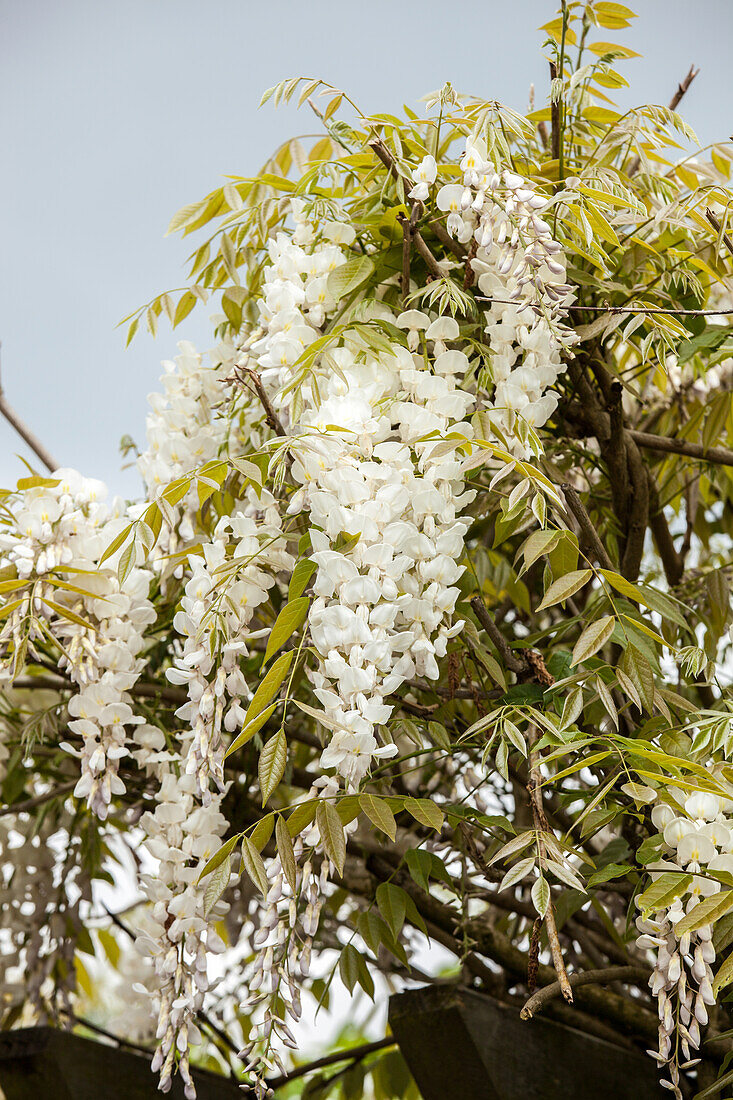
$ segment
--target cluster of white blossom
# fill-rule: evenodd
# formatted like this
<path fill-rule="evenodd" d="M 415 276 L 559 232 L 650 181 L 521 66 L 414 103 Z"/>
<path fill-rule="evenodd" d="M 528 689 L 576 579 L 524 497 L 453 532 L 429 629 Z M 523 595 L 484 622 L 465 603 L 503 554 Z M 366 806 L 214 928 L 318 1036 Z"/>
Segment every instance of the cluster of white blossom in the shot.
<path fill-rule="evenodd" d="M 284 548 L 281 518 L 274 497 L 263 489 L 259 495 L 250 487 L 245 500 L 237 503 L 231 513 L 218 521 L 211 540 L 203 545 L 203 557 L 190 556 L 191 577 L 185 582 L 185 592 L 173 626 L 183 641 L 182 652 L 166 675 L 175 684 L 186 686 L 190 700 L 175 712 L 189 724 L 193 737 L 185 752 L 185 769 L 196 777 L 197 795 L 206 805 L 210 797 L 210 781 L 223 790 L 223 755 L 222 726 L 229 734 L 240 728 L 245 716 L 241 698 L 252 695 L 240 669 L 240 660 L 247 655 L 247 631 L 256 608 L 266 601 L 277 572 L 292 570 L 294 561 Z"/>
<path fill-rule="evenodd" d="M 300 985 L 309 974 L 313 938 L 317 930 L 329 868 L 328 861 L 323 860 L 319 874 L 313 867 L 312 857 L 304 858 L 304 844 L 298 837 L 294 846 L 296 866 L 295 890 L 289 885 L 278 855 L 266 862 L 268 889 L 260 914 L 259 925 L 252 938 L 255 955 L 251 971 L 247 978 L 248 997 L 244 1007 L 253 1013 L 261 1006 L 260 1017 L 251 1029 L 247 1043 L 240 1054 L 245 1063 L 245 1072 L 252 1074 L 254 1091 L 258 1099 L 271 1095 L 263 1078 L 265 1073 L 276 1068 L 286 1073 L 278 1047 L 282 1045 L 294 1049 L 297 1044 L 286 1019 L 298 1023 L 302 1013 Z"/>
<path fill-rule="evenodd" d="M 67 742 L 62 746 L 81 760 L 81 776 L 75 791 L 101 820 L 106 818 L 112 797 L 126 791 L 118 772 L 120 760 L 128 755 L 126 728 L 143 720 L 135 716 L 129 694 L 143 668 L 144 632 L 156 617 L 148 596 L 150 573 L 133 568 L 121 586 L 111 562 L 98 569 L 100 556 L 124 524 L 120 502 L 105 503 L 107 487 L 70 469 L 61 469 L 22 490 L 14 506 L 14 524 L 0 538 L 4 561 L 26 585 L 18 605 L 0 629 L 5 675 L 9 675 L 14 653 L 23 643 L 23 633 L 30 631 L 30 644 L 43 635 L 54 640 L 60 648 L 58 667 L 80 690 L 69 702 L 69 730 L 83 739 L 80 750 Z"/>
<path fill-rule="evenodd" d="M 325 768 L 335 767 L 349 784 L 357 786 L 375 758 L 396 752 L 394 745 L 379 746 L 374 732 L 388 720 L 392 710 L 385 697 L 414 675 L 437 677 L 437 656 L 444 655 L 448 638 L 461 627 L 448 625 L 459 590 L 454 586 L 463 569 L 457 565 L 468 523 L 457 515 L 474 495 L 464 490 L 456 452 L 444 444 L 445 433 L 453 428 L 461 439 L 473 434 L 465 419 L 475 401 L 459 384 L 469 367 L 465 353 L 447 347 L 459 338 L 459 326 L 452 317 L 431 318 L 415 310 L 396 316 L 385 305 L 373 305 L 368 320 L 387 320 L 408 330 L 408 341 L 416 349 L 419 329 L 432 359 L 428 370 L 421 354 L 395 343 L 389 351 L 375 352 L 360 334 L 347 332 L 295 396 L 282 397 L 293 377 L 292 367 L 320 333 L 319 327 L 334 304 L 328 290 L 328 274 L 346 260 L 342 247 L 354 241 L 354 228 L 333 221 L 325 224 L 321 240 L 296 205 L 294 235 L 280 233 L 269 245 L 271 262 L 265 270 L 260 312 L 265 332 L 246 359 L 257 367 L 292 437 L 292 477 L 301 487 L 290 500 L 289 513 L 309 511 L 313 557 L 318 569 L 309 616 L 310 637 L 322 659 L 313 684 L 334 733 L 320 761 Z"/>
<path fill-rule="evenodd" d="M 222 952 L 225 946 L 212 925 L 226 912 L 226 903 L 219 900 L 208 910 L 205 895 L 206 883 L 197 883 L 204 865 L 218 848 L 227 823 L 219 808 L 219 796 L 213 797 L 207 806 L 197 805 L 195 775 L 177 774 L 177 767 L 161 765 L 161 786 L 156 796 L 157 808 L 144 814 L 141 823 L 147 835 L 146 846 L 156 863 L 154 872 L 142 874 L 141 881 L 151 905 L 144 931 L 135 942 L 139 950 L 152 958 L 154 969 L 151 996 L 157 1011 L 156 1048 L 152 1068 L 160 1074 L 159 1086 L 162 1092 L 169 1091 L 176 1067 L 183 1081 L 186 1100 L 194 1100 L 196 1093 L 189 1066 L 189 1045 L 202 1042 L 195 1019 L 212 984 L 208 975 L 208 956 Z"/>
<path fill-rule="evenodd" d="M 148 399 L 151 409 L 146 420 L 147 450 L 138 457 L 137 465 L 149 494 L 154 497 L 161 489 L 205 463 L 217 458 L 228 431 L 227 420 L 216 414 L 224 393 L 223 381 L 232 367 L 232 349 L 226 345 L 220 345 L 207 361 L 189 341 L 181 341 L 178 346 L 180 353 L 174 360 L 163 362 L 164 373 L 161 377 L 163 392 L 149 394 Z M 184 521 L 180 534 L 183 539 L 193 538 L 191 514 L 195 512 L 198 504 L 193 491 L 188 509 L 184 509 Z"/>
<path fill-rule="evenodd" d="M 297 1024 L 302 1014 L 300 990 L 310 971 L 313 940 L 317 931 L 328 882 L 335 869 L 329 857 L 322 853 L 323 843 L 318 824 L 314 822 L 293 843 L 293 868 L 286 874 L 279 854 L 265 861 L 268 887 L 263 906 L 259 906 L 257 925 L 252 938 L 255 957 L 246 983 L 249 995 L 244 1007 L 255 1018 L 245 1048 L 239 1052 L 251 1077 L 253 1089 L 259 1100 L 273 1096 L 264 1075 L 276 1068 L 283 1074 L 285 1070 L 278 1046 L 295 1049 L 296 1043 L 288 1021 Z M 339 795 L 339 784 L 335 777 L 318 776 L 306 796 L 306 800 L 333 801 Z M 344 827 L 347 835 L 358 827 L 354 820 Z"/>
<path fill-rule="evenodd" d="M 719 892 L 722 886 L 709 872 L 733 872 L 733 800 L 707 792 L 687 793 L 672 787 L 668 792 L 684 810 L 684 814 L 665 803 L 659 803 L 652 811 L 652 821 L 663 837 L 662 859 L 649 867 L 652 874 L 681 870 L 693 876 L 689 887 L 665 909 L 637 918 L 638 946 L 655 951 L 655 963 L 650 985 L 659 1007 L 659 1048 L 653 1054 L 659 1064 L 667 1067 L 671 1081 L 662 1083 L 680 1100 L 680 1070 L 695 1064 L 692 1053 L 700 1047 L 700 1028 L 708 1023 L 708 1008 L 715 1004 L 712 967 L 715 960 L 712 923 L 706 923 L 692 931 L 677 932 L 678 923 L 703 899 Z M 676 1037 L 684 1057 L 680 1062 Z"/>
<path fill-rule="evenodd" d="M 285 549 L 281 518 L 275 498 L 266 490 L 249 489 L 215 525 L 212 534 L 201 536 L 197 550 L 182 561 L 183 593 L 173 624 L 177 639 L 174 661 L 166 676 L 175 685 L 185 688 L 189 699 L 175 712 L 185 723 L 174 744 L 166 746 L 162 732 L 148 726 L 139 728 L 137 762 L 157 774 L 161 784 L 156 811 L 143 816 L 147 850 L 156 862 L 156 873 L 143 877 L 153 914 L 137 943 L 152 956 L 156 975 L 150 985 L 158 1016 L 154 1069 L 160 1072 L 160 1088 L 167 1092 L 177 1064 L 188 1098 L 196 1095 L 189 1068 L 189 1046 L 201 1040 L 194 1020 L 210 987 L 206 955 L 222 948 L 212 924 L 227 908 L 221 900 L 209 911 L 197 877 L 227 827 L 220 806 L 225 788 L 223 762 L 226 745 L 222 734 L 238 732 L 246 715 L 242 702 L 253 695 L 241 671 L 251 619 L 268 594 L 278 572 L 292 570 L 293 560 Z M 153 397 L 147 433 L 150 449 L 138 462 L 150 488 L 160 493 L 168 484 L 218 455 L 230 432 L 221 381 L 233 369 L 232 346 L 221 344 L 208 365 L 189 345 L 181 344 L 182 355 L 166 369 L 164 397 Z M 167 547 L 184 549 L 195 535 L 193 520 L 197 502 L 193 498 L 185 505 L 175 531 L 166 531 Z"/>
<path fill-rule="evenodd" d="M 487 337 L 492 354 L 491 367 L 495 389 L 488 415 L 497 430 L 511 439 L 517 417 L 533 428 L 544 426 L 558 404 L 556 394 L 548 392 L 564 369 L 560 353 L 574 341 L 574 335 L 561 325 L 561 317 L 572 299 L 565 281 L 565 263 L 560 244 L 553 239 L 551 228 L 542 216 L 550 202 L 526 180 L 508 169 L 498 172 L 478 142 L 469 142 L 460 164 L 464 182 L 444 185 L 438 190 L 435 201 L 440 210 L 447 213 L 447 231 L 464 245 L 473 240 L 470 262 L 480 290 L 492 303 L 485 312 Z M 411 196 L 424 201 L 438 173 L 433 157 L 425 157 L 412 176 L 416 183 Z"/>

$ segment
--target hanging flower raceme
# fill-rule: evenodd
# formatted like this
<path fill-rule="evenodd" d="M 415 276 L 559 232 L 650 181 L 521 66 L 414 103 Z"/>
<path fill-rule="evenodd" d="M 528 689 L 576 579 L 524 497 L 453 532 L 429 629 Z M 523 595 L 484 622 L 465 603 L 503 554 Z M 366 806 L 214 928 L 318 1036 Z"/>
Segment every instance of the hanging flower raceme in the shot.
<path fill-rule="evenodd" d="M 649 985 L 659 1005 L 659 1047 L 653 1055 L 669 1074 L 670 1082 L 662 1082 L 681 1100 L 680 1071 L 696 1064 L 694 1053 L 701 1045 L 701 1028 L 708 1024 L 710 1007 L 715 1004 L 712 967 L 716 957 L 711 920 L 694 920 L 698 903 L 719 893 L 722 888 L 714 873 L 733 873 L 733 800 L 708 792 L 687 793 L 672 787 L 668 792 L 677 803 L 678 809 L 667 803 L 659 803 L 652 811 L 652 821 L 662 834 L 661 860 L 649 867 L 654 879 L 667 872 L 684 872 L 683 888 L 668 906 L 637 917 L 638 946 L 654 953 L 654 969 Z"/>
<path fill-rule="evenodd" d="M 14 508 L 14 529 L 1 537 L 5 560 L 24 585 L 16 611 L 8 618 L 1 631 L 6 653 L 6 671 L 13 665 L 18 648 L 45 637 L 59 646 L 59 668 L 79 690 L 69 701 L 69 732 L 81 738 L 81 749 L 68 742 L 62 745 L 81 761 L 81 776 L 75 792 L 101 820 L 106 818 L 113 796 L 126 792 L 118 772 L 120 760 L 127 756 L 127 729 L 140 722 L 129 694 L 145 665 L 141 654 L 146 629 L 156 618 L 148 596 L 150 573 L 134 568 L 121 584 L 111 562 L 103 569 L 97 565 L 105 549 L 126 523 L 119 502 L 105 505 L 106 486 L 65 468 L 20 493 Z"/>
<path fill-rule="evenodd" d="M 179 775 L 173 767 L 163 771 L 155 810 L 144 815 L 142 823 L 147 835 L 146 846 L 156 862 L 156 872 L 142 875 L 142 883 L 151 905 L 143 931 L 136 941 L 138 950 L 152 958 L 155 980 L 150 992 L 157 1014 L 157 1045 L 152 1068 L 160 1074 L 159 1088 L 166 1093 L 170 1088 L 176 1068 L 181 1075 L 187 1100 L 195 1099 L 196 1091 L 189 1069 L 189 1045 L 201 1043 L 196 1017 L 212 984 L 208 975 L 208 956 L 224 951 L 224 944 L 212 925 L 226 913 L 226 903 L 218 899 L 212 907 L 206 904 L 205 885 L 198 882 L 202 868 L 218 846 L 227 823 L 219 808 L 219 797 L 211 798 L 207 806 L 196 805 L 196 779 L 194 775 Z"/>
<path fill-rule="evenodd" d="M 167 676 L 172 683 L 186 686 L 190 699 L 176 713 L 190 724 L 191 735 L 184 734 L 186 772 L 195 776 L 197 796 L 207 805 L 211 786 L 223 791 L 223 758 L 226 745 L 222 738 L 222 729 L 231 734 L 241 726 L 245 716 L 241 698 L 251 694 L 240 668 L 241 659 L 247 656 L 247 629 L 258 607 L 266 601 L 278 572 L 291 570 L 295 561 L 285 549 L 281 520 L 274 497 L 263 489 L 259 496 L 249 488 L 246 499 L 235 504 L 230 515 L 219 520 L 212 540 L 202 546 L 203 557 L 190 556 L 191 574 L 173 625 L 183 641 L 183 649 Z"/>

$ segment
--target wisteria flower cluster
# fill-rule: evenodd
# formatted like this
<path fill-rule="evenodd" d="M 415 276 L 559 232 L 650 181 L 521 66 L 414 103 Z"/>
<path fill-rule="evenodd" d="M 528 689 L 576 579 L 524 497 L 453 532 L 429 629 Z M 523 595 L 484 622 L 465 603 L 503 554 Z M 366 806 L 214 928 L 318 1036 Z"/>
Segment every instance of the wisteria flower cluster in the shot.
<path fill-rule="evenodd" d="M 579 984 L 578 1027 L 654 1051 L 669 1091 L 707 1095 L 729 1059 L 732 1021 L 724 992 L 733 980 L 733 791 L 730 675 L 730 373 L 727 145 L 716 146 L 711 161 L 668 159 L 690 132 L 672 111 L 646 107 L 624 114 L 607 107 L 616 50 L 593 36 L 623 6 L 588 0 L 547 26 L 555 70 L 550 103 L 527 116 L 443 88 L 425 103 L 425 115 L 364 117 L 345 94 L 319 81 L 287 80 L 264 98 L 309 102 L 325 127 L 322 137 L 286 143 L 255 178 L 236 177 L 174 218 L 174 230 L 207 233 L 191 256 L 190 289 L 154 299 L 131 323 L 183 322 L 197 303 L 212 308 L 213 350 L 203 355 L 184 339 L 151 398 L 144 447 L 135 453 L 144 500 L 110 500 L 104 485 L 67 468 L 29 473 L 0 495 L 0 781 L 0 965 L 3 1023 L 98 1027 L 146 1047 L 163 1093 L 180 1076 L 186 1100 L 196 1097 L 198 1067 L 228 1069 L 262 1100 L 311 1068 L 293 1065 L 309 1011 L 328 1003 L 336 976 L 354 998 L 372 997 L 443 977 L 424 936 L 455 957 L 454 981 L 483 989 L 528 1018 L 541 1011 L 564 1022 Z M 355 1050 L 311 1089 L 412 1100 L 430 1068 L 384 1041 Z M 579 47 L 577 66 L 563 46 L 571 30 Z"/>

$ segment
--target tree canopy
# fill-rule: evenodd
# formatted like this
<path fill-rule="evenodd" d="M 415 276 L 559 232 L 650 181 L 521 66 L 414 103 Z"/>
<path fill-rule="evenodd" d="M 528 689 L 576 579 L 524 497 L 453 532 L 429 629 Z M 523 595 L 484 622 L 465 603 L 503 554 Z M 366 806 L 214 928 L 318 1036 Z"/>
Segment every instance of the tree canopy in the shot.
<path fill-rule="evenodd" d="M 284 1088 L 300 1060 L 294 1035 L 305 998 L 327 1004 L 335 981 L 366 999 L 446 976 L 424 937 L 455 958 L 454 975 L 532 1015 L 542 1011 L 600 1035 L 652 1046 L 672 1095 L 715 1096 L 729 1079 L 733 924 L 733 741 L 729 627 L 733 497 L 731 144 L 703 148 L 675 110 L 695 74 L 687 74 L 670 106 L 615 107 L 631 48 L 604 40 L 634 17 L 621 3 L 569 1 L 544 29 L 551 76 L 548 104 L 526 114 L 443 86 L 416 111 L 368 116 L 343 92 L 315 78 L 290 78 L 262 98 L 297 103 L 316 114 L 321 136 L 287 141 L 254 177 L 235 177 L 174 216 L 170 229 L 196 239 L 185 289 L 160 295 L 128 319 L 129 334 L 213 305 L 214 347 L 205 357 L 184 341 L 152 398 L 144 450 L 127 441 L 145 484 L 141 502 L 108 501 L 104 485 L 71 469 L 30 471 L 0 497 L 2 701 L 0 847 L 0 954 L 5 1028 L 37 1019 L 94 1026 L 95 982 L 110 968 L 126 1011 L 99 1017 L 116 1035 L 149 1048 L 164 1092 L 177 1072 L 195 1097 L 189 1061 L 234 1071 L 262 1097 Z M 398 1055 L 386 1045 L 310 1079 L 308 1096 L 416 1096 Z M 100 906 L 100 885 L 128 883 L 123 914 Z"/>

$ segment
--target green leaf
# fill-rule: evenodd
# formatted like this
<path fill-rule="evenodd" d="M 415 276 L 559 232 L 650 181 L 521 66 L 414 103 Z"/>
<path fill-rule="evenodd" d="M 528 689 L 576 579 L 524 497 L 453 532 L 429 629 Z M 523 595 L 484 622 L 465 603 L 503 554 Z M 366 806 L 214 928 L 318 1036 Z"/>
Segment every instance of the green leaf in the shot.
<path fill-rule="evenodd" d="M 583 686 L 578 684 L 565 699 L 560 723 L 563 730 L 567 729 L 574 724 L 582 712 L 583 708 Z"/>
<path fill-rule="evenodd" d="M 626 875 L 633 869 L 627 864 L 609 863 L 591 876 L 588 880 L 588 887 L 596 886 Z"/>
<path fill-rule="evenodd" d="M 263 859 L 254 843 L 246 836 L 242 836 L 242 859 L 244 867 L 250 879 L 263 896 L 267 895 L 269 885 Z"/>
<path fill-rule="evenodd" d="M 274 818 L 273 814 L 265 814 L 257 823 L 249 835 L 249 838 L 258 852 L 261 852 L 269 841 L 272 835 L 274 827 Z"/>
<path fill-rule="evenodd" d="M 278 785 L 284 772 L 287 760 L 287 743 L 284 731 L 281 727 L 275 735 L 268 740 L 261 751 L 258 766 L 258 775 L 263 807 L 266 803 Z"/>
<path fill-rule="evenodd" d="M 358 983 L 372 1000 L 374 993 L 374 983 L 362 953 L 357 950 L 353 944 L 347 944 L 343 949 L 339 961 L 339 974 L 350 993 L 354 988 Z"/>
<path fill-rule="evenodd" d="M 675 935 L 678 939 L 686 932 L 692 932 L 705 925 L 712 924 L 727 913 L 733 908 L 733 890 L 724 890 L 713 895 L 702 899 L 694 906 L 690 912 L 675 925 Z"/>
<path fill-rule="evenodd" d="M 316 571 L 316 566 L 314 562 L 307 558 L 303 558 L 298 561 L 295 566 L 290 581 L 288 591 L 288 600 L 293 601 L 301 596 L 312 575 Z"/>
<path fill-rule="evenodd" d="M 371 275 L 374 269 L 374 263 L 369 257 L 362 255 L 353 257 L 330 273 L 327 280 L 327 288 L 329 293 L 337 301 L 354 290 Z"/>
<path fill-rule="evenodd" d="M 343 874 L 346 852 L 346 843 L 343 825 L 336 809 L 330 802 L 320 801 L 316 813 L 316 821 L 326 853 L 335 865 L 339 875 Z"/>
<path fill-rule="evenodd" d="M 531 898 L 535 908 L 541 917 L 545 917 L 550 901 L 550 888 L 545 878 L 541 876 L 534 882 L 531 891 Z"/>
<path fill-rule="evenodd" d="M 99 561 L 100 565 L 117 551 L 121 547 L 128 537 L 133 527 L 133 523 L 130 523 L 119 532 L 118 534 L 106 548 L 103 553 Z"/>
<path fill-rule="evenodd" d="M 211 858 L 206 863 L 199 876 L 199 882 L 205 877 L 220 866 L 230 855 L 239 840 L 239 835 L 235 835 L 227 840 Z"/>
<path fill-rule="evenodd" d="M 309 603 L 309 597 L 299 597 L 287 603 L 280 611 L 273 627 L 268 641 L 264 659 L 265 664 L 274 653 L 282 647 L 302 624 L 307 616 Z"/>
<path fill-rule="evenodd" d="M 286 678 L 295 652 L 291 650 L 284 653 L 278 657 L 259 685 L 248 708 L 244 722 L 244 729 L 267 706 Z"/>
<path fill-rule="evenodd" d="M 245 288 L 238 286 L 234 286 L 227 289 L 222 298 L 222 309 L 235 331 L 238 331 L 242 323 L 242 310 L 247 294 Z"/>
<path fill-rule="evenodd" d="M 405 855 L 405 860 L 410 874 L 413 879 L 426 893 L 429 892 L 429 878 L 432 868 L 432 854 L 422 849 L 409 849 Z"/>
<path fill-rule="evenodd" d="M 275 827 L 276 843 L 284 875 L 295 897 L 297 890 L 297 869 L 292 839 L 287 824 L 282 816 L 278 816 Z"/>
<path fill-rule="evenodd" d="M 595 621 L 585 628 L 573 649 L 571 667 L 583 662 L 595 654 L 608 640 L 613 632 L 616 621 L 614 615 L 609 615 Z"/>
<path fill-rule="evenodd" d="M 653 882 L 651 886 L 638 897 L 637 902 L 643 913 L 665 908 L 669 905 L 678 897 L 685 893 L 693 881 L 693 876 L 682 872 L 667 872 L 662 874 Z"/>
<path fill-rule="evenodd" d="M 68 608 L 61 605 L 44 596 L 41 601 L 62 618 L 81 626 L 95 634 L 95 627 L 89 622 Z"/>
<path fill-rule="evenodd" d="M 59 479 L 49 478 L 37 475 L 18 479 L 17 484 L 18 491 L 23 491 L 35 488 L 56 488 L 60 483 Z"/>
<path fill-rule="evenodd" d="M 541 556 L 549 552 L 557 543 L 561 533 L 557 530 L 540 530 L 532 533 L 524 543 L 521 551 L 524 558 L 524 564 L 519 576 L 525 571 Z"/>
<path fill-rule="evenodd" d="M 351 994 L 358 981 L 359 974 L 358 965 L 359 954 L 353 944 L 347 944 L 342 950 L 339 960 L 339 973 L 342 981 Z"/>
<path fill-rule="evenodd" d="M 267 722 L 279 704 L 275 703 L 266 709 L 262 711 L 250 722 L 244 725 L 242 729 L 235 739 L 231 743 L 225 753 L 225 759 L 227 758 L 250 740 Z"/>
<path fill-rule="evenodd" d="M 715 976 L 713 983 L 713 992 L 716 997 L 720 990 L 730 984 L 733 979 L 733 952 L 731 952 L 719 968 Z"/>
<path fill-rule="evenodd" d="M 210 877 L 205 890 L 204 897 L 204 916 L 207 917 L 218 901 L 221 897 L 228 886 L 231 873 L 231 860 L 229 854 L 226 857 Z"/>
<path fill-rule="evenodd" d="M 499 891 L 502 892 L 511 888 L 526 877 L 533 869 L 537 858 L 533 855 L 519 860 L 504 876 L 499 885 Z"/>
<path fill-rule="evenodd" d="M 380 883 L 376 890 L 376 899 L 379 910 L 396 940 L 403 926 L 407 910 L 405 891 L 391 883 Z"/>
<path fill-rule="evenodd" d="M 173 327 L 175 327 L 185 319 L 195 306 L 197 300 L 194 294 L 187 290 L 180 299 L 176 308 L 173 321 Z"/>
<path fill-rule="evenodd" d="M 437 805 L 430 799 L 417 799 L 413 797 L 407 797 L 404 803 L 405 809 L 420 823 L 439 832 L 442 828 L 444 819 L 443 813 Z"/>
<path fill-rule="evenodd" d="M 538 612 L 567 599 L 585 585 L 592 575 L 592 571 L 587 569 L 570 572 L 559 578 L 551 584 L 542 601 L 537 608 Z"/>
<path fill-rule="evenodd" d="M 136 544 L 134 538 L 124 550 L 120 557 L 118 564 L 118 581 L 121 587 L 131 572 L 136 560 Z"/>
<path fill-rule="evenodd" d="M 389 804 L 384 800 L 368 792 L 364 792 L 359 797 L 359 803 L 364 812 L 372 823 L 383 832 L 394 842 L 396 838 L 396 822 Z"/>
<path fill-rule="evenodd" d="M 297 805 L 289 816 L 287 824 L 290 835 L 294 837 L 300 834 L 302 830 L 312 823 L 316 815 L 317 805 L 313 802 L 308 802 Z"/>

